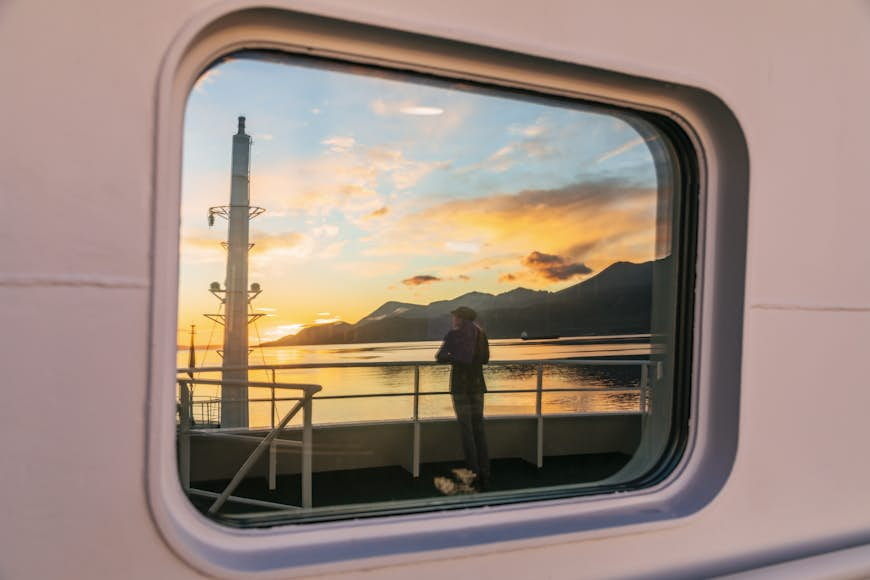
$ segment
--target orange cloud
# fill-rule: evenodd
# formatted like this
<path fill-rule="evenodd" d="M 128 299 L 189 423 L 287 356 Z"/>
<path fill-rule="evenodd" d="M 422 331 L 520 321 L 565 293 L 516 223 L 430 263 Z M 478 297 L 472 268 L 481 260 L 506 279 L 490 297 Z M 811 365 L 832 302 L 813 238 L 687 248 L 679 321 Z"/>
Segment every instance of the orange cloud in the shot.
<path fill-rule="evenodd" d="M 569 280 L 578 276 L 593 272 L 587 265 L 581 262 L 572 262 L 561 256 L 537 251 L 533 251 L 522 260 L 522 264 L 535 276 L 549 281 L 558 282 Z M 499 277 L 499 282 L 513 282 L 519 280 L 523 276 L 517 273 L 508 273 Z"/>
<path fill-rule="evenodd" d="M 378 218 L 376 217 L 381 217 L 389 213 L 389 207 L 384 206 L 370 213 L 367 217 L 367 219 Z"/>
<path fill-rule="evenodd" d="M 210 261 L 218 261 L 222 262 L 226 261 L 225 242 L 217 237 L 221 234 L 215 234 L 215 237 L 208 237 L 197 235 L 191 235 L 183 238 L 181 244 L 183 258 L 186 262 L 195 261 L 201 262 Z M 266 254 L 273 252 L 285 252 L 298 247 L 307 241 L 306 235 L 296 232 L 279 233 L 275 234 L 256 232 L 251 237 L 256 249 L 252 256 L 261 258 Z"/>
<path fill-rule="evenodd" d="M 304 242 L 305 238 L 303 234 L 296 232 L 288 232 L 284 233 L 273 234 L 265 233 L 255 233 L 252 238 L 258 253 L 262 253 L 277 250 L 285 250 L 297 247 Z"/>
<path fill-rule="evenodd" d="M 453 200 L 416 212 L 394 221 L 393 227 L 380 230 L 372 236 L 373 245 L 367 255 L 430 254 L 438 248 L 458 234 L 467 239 L 474 239 L 482 248 L 481 259 L 503 254 L 526 255 L 533 250 L 568 256 L 567 248 L 586 246 L 593 249 L 596 255 L 613 259 L 651 259 L 654 244 L 656 193 L 654 189 L 638 187 L 617 183 L 606 182 L 577 184 L 554 190 L 533 190 L 472 199 Z M 634 238 L 630 248 L 621 243 L 628 235 Z"/>
<path fill-rule="evenodd" d="M 418 286 L 435 282 L 441 281 L 442 279 L 438 277 L 430 275 L 417 275 L 410 278 L 402 280 L 402 283 L 409 287 Z"/>

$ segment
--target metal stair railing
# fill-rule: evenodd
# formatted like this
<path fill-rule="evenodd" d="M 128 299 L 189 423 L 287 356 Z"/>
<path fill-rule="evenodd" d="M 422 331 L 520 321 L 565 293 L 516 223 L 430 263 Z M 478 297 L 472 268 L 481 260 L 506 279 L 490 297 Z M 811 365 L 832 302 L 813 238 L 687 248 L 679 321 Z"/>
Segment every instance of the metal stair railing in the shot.
<path fill-rule="evenodd" d="M 285 509 L 297 506 L 238 497 L 232 494 L 267 448 L 273 450 L 277 444 L 301 447 L 302 457 L 301 481 L 302 509 L 312 508 L 312 397 L 323 388 L 319 385 L 311 384 L 264 382 L 233 380 L 199 379 L 188 378 L 177 378 L 180 388 L 180 437 L 179 454 L 183 488 L 189 494 L 216 498 L 207 511 L 211 514 L 217 513 L 227 501 L 231 501 L 264 507 Z M 191 428 L 191 413 L 192 407 L 191 388 L 194 384 L 217 385 L 231 385 L 271 389 L 273 409 L 276 400 L 293 400 L 298 401 L 283 417 L 277 425 L 273 425 L 270 431 L 261 439 L 255 436 L 211 430 L 194 432 Z M 193 433 L 199 436 L 232 438 L 249 440 L 258 438 L 259 442 L 221 493 L 217 493 L 191 488 L 190 483 L 190 438 Z M 278 439 L 278 435 L 301 410 L 303 420 L 302 441 Z M 301 397 L 275 399 L 275 389 L 302 391 Z M 270 460 L 270 483 L 274 482 L 274 465 Z"/>

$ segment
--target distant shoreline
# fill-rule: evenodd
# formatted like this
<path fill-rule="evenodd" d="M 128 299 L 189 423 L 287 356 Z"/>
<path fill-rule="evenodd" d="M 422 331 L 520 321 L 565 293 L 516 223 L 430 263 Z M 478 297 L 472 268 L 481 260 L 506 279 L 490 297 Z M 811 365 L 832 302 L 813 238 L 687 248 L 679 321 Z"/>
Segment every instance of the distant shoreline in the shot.
<path fill-rule="evenodd" d="M 571 336 L 566 338 L 537 340 L 533 339 L 523 340 L 518 337 L 492 338 L 489 340 L 506 341 L 513 341 L 517 344 L 529 345 L 546 344 L 573 345 L 594 345 L 603 344 L 642 343 L 651 342 L 651 337 L 650 333 L 624 334 L 620 333 L 609 336 L 605 335 Z M 266 343 L 259 345 L 254 345 L 250 348 L 291 348 L 314 347 L 337 347 L 339 343 L 308 344 L 302 345 L 278 345 Z M 391 340 L 365 343 L 344 343 L 356 347 L 367 345 L 384 345 L 400 343 L 429 342 L 439 342 L 435 340 Z M 213 345 L 194 345 L 195 350 L 205 350 L 208 346 L 212 351 L 221 347 Z M 189 345 L 178 345 L 177 350 L 184 351 L 189 349 Z"/>
<path fill-rule="evenodd" d="M 506 337 L 496 338 L 490 337 L 490 340 L 509 340 L 514 341 L 518 344 L 530 345 L 541 344 L 578 345 L 612 344 L 636 342 L 646 342 L 650 340 L 650 335 L 624 336 L 623 334 L 615 334 L 612 338 L 599 335 L 590 335 L 588 339 L 581 336 L 553 339 L 530 339 L 524 340 L 519 337 Z M 296 348 L 304 346 L 336 346 L 337 343 L 309 344 L 301 345 L 278 345 L 265 343 L 251 348 Z M 354 345 L 407 343 L 422 342 L 439 342 L 435 340 L 412 340 L 394 340 L 360 343 L 345 343 Z"/>

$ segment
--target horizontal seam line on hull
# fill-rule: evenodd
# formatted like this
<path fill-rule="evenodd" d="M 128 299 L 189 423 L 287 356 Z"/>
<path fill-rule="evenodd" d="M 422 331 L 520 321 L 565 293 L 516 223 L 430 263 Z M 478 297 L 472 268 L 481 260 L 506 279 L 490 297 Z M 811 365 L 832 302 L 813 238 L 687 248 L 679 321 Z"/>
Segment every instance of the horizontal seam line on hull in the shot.
<path fill-rule="evenodd" d="M 79 276 L 49 276 L 45 275 L 11 276 L 0 276 L 0 287 L 85 287 L 108 288 L 149 288 L 149 280 L 134 278 L 97 277 Z"/>
<path fill-rule="evenodd" d="M 843 312 L 866 313 L 870 313 L 870 306 L 866 307 L 833 306 L 819 305 L 806 305 L 784 304 L 755 304 L 750 308 L 764 310 L 785 310 L 800 311 L 823 312 Z"/>

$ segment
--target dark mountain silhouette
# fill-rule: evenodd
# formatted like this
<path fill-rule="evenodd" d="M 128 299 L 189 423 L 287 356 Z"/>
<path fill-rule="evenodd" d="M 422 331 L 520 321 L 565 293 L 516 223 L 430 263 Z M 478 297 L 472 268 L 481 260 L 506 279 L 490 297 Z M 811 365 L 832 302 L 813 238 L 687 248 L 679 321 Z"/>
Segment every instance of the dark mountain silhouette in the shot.
<path fill-rule="evenodd" d="M 480 292 L 471 292 L 449 300 L 437 301 L 425 306 L 419 306 L 398 312 L 394 315 L 403 318 L 425 318 L 430 319 L 445 316 L 455 309 L 460 306 L 466 306 L 480 312 L 503 308 L 514 308 L 527 306 L 547 300 L 553 294 L 546 291 L 536 291 L 523 288 L 517 288 L 508 292 L 496 295 Z M 386 306 L 386 304 L 359 322 L 369 321 Z"/>
<path fill-rule="evenodd" d="M 593 277 L 557 292 L 539 291 L 519 288 L 497 295 L 479 292 L 471 292 L 450 300 L 444 300 L 422 305 L 392 301 L 387 302 L 355 324 L 341 322 L 311 327 L 261 346 L 274 346 L 431 340 L 441 339 L 450 327 L 450 311 L 460 306 L 469 306 L 478 312 L 478 321 L 492 338 L 517 338 L 524 330 L 531 336 L 574 336 L 595 334 L 646 333 L 650 328 L 653 262 L 642 263 L 616 262 Z"/>
<path fill-rule="evenodd" d="M 347 342 L 348 334 L 354 325 L 344 322 L 335 322 L 333 323 L 312 326 L 305 328 L 295 335 L 289 335 L 272 342 L 263 343 L 261 346 L 279 346 L 309 344 L 342 344 Z"/>
<path fill-rule="evenodd" d="M 399 316 L 410 311 L 415 311 L 426 306 L 395 301 L 388 301 L 371 313 L 359 321 L 357 324 L 361 324 L 380 320 L 392 316 Z"/>

